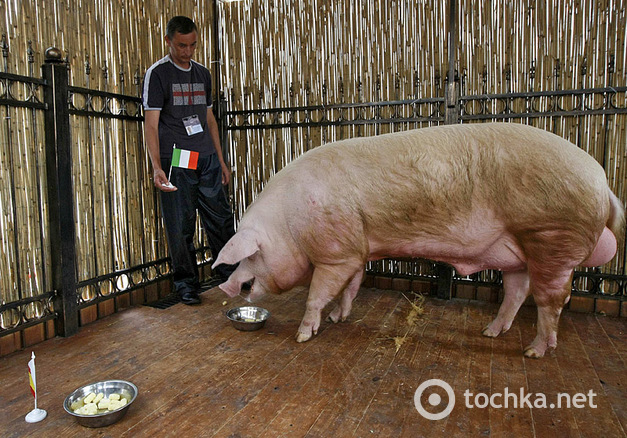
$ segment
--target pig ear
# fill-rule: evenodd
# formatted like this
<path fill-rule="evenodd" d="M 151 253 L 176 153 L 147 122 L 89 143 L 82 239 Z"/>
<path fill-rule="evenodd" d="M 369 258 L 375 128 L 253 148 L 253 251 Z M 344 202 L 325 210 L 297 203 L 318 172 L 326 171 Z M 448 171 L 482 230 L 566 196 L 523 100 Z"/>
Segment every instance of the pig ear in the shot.
<path fill-rule="evenodd" d="M 249 230 L 241 230 L 236 233 L 226 244 L 220 252 L 215 262 L 212 266 L 212 269 L 221 264 L 227 264 L 232 265 L 250 256 L 259 251 L 259 247 L 257 243 L 255 233 Z"/>
<path fill-rule="evenodd" d="M 239 294 L 241 289 L 236 285 L 234 281 L 229 280 L 229 281 L 219 285 L 219 288 L 223 291 L 230 297 L 234 297 Z"/>

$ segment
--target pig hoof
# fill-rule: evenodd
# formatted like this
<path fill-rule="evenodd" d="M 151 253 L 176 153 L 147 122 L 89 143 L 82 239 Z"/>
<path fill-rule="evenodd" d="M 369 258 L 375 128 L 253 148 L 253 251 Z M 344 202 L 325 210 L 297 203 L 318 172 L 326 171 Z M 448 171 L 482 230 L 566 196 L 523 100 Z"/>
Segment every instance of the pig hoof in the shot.
<path fill-rule="evenodd" d="M 344 320 L 346 319 L 341 317 L 341 309 L 337 308 L 336 308 L 328 315 L 327 320 L 328 321 L 333 323 L 337 323 Z"/>
<path fill-rule="evenodd" d="M 532 347 L 528 347 L 524 352 L 524 356 L 527 357 L 537 359 L 541 358 L 544 356 L 544 352 L 542 352 L 535 349 L 537 348 Z"/>
<path fill-rule="evenodd" d="M 482 334 L 485 336 L 494 338 L 498 336 L 507 332 L 511 326 L 511 321 L 503 323 L 499 322 L 498 320 L 494 320 L 483 329 Z"/>
<path fill-rule="evenodd" d="M 482 335 L 493 338 L 497 337 L 500 333 L 491 329 L 488 325 L 487 327 L 484 328 L 482 332 Z"/>
<path fill-rule="evenodd" d="M 525 349 L 524 354 L 526 357 L 535 358 L 539 358 L 544 357 L 545 353 L 553 351 L 557 346 L 557 334 L 553 332 L 546 337 L 538 335 L 536 339 Z"/>
<path fill-rule="evenodd" d="M 296 341 L 299 343 L 305 342 L 309 340 L 312 336 L 311 334 L 307 334 L 299 332 L 298 332 L 296 336 Z"/>
<path fill-rule="evenodd" d="M 336 304 L 336 306 L 327 317 L 327 321 L 334 323 L 339 323 L 341 319 L 342 321 L 342 310 L 340 306 Z"/>

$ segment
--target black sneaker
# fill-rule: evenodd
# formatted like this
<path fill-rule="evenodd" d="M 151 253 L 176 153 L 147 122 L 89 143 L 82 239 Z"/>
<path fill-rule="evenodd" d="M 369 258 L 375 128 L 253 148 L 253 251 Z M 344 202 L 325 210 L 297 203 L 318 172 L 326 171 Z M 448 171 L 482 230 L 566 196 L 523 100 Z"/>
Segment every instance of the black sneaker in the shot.
<path fill-rule="evenodd" d="M 184 292 L 181 296 L 181 300 L 184 304 L 189 305 L 193 305 L 200 304 L 201 300 L 197 292 L 189 291 L 191 292 Z"/>

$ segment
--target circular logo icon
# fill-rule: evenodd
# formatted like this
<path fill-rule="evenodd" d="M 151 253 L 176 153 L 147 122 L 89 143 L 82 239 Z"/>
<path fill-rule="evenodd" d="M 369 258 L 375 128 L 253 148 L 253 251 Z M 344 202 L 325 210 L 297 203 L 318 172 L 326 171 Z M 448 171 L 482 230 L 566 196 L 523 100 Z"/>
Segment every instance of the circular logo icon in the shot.
<path fill-rule="evenodd" d="M 414 394 L 414 403 L 416 408 L 420 415 L 430 420 L 440 420 L 448 416 L 453 410 L 455 403 L 455 395 L 451 386 L 445 381 L 438 379 L 430 379 L 419 385 Z M 421 396 L 426 389 L 433 386 L 437 386 L 445 390 L 449 399 L 448 404 L 442 412 L 432 414 L 425 410 L 421 402 Z M 433 406 L 439 405 L 441 401 L 441 397 L 437 393 L 433 393 L 428 398 L 428 402 Z"/>

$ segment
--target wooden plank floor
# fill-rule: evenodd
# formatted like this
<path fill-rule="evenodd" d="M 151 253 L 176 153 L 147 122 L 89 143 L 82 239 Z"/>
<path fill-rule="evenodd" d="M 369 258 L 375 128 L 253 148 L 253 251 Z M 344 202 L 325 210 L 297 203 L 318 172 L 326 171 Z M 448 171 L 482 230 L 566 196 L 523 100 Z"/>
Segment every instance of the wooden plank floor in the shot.
<path fill-rule="evenodd" d="M 28 388 L 27 366 L 31 349 L 0 358 L 0 437 L 58 437 L 81 436 L 122 437 L 180 436 L 185 437 L 453 437 L 484 436 L 507 437 L 623 437 L 627 428 L 626 319 L 565 312 L 561 319 L 558 350 L 539 361 L 522 357 L 523 347 L 535 337 L 535 308 L 524 306 L 510 331 L 497 339 L 482 338 L 479 331 L 495 316 L 498 306 L 478 301 L 426 299 L 423 316 L 412 326 L 406 320 L 412 305 L 398 292 L 363 288 L 355 301 L 353 314 L 347 322 L 336 325 L 324 322 L 318 335 L 306 344 L 295 343 L 294 336 L 304 311 L 306 293 L 294 291 L 279 297 L 268 297 L 261 303 L 273 313 L 265 328 L 256 332 L 237 332 L 224 317 L 225 309 L 244 302 L 239 297 L 229 300 L 217 289 L 202 293 L 203 305 L 190 307 L 179 304 L 164 310 L 147 307 L 135 307 L 88 325 L 72 338 L 56 338 L 35 346 L 40 408 L 48 410 L 48 417 L 39 424 L 27 424 L 23 417 L 34 407 Z M 123 420 L 107 428 L 87 429 L 74 422 L 62 409 L 63 398 L 80 385 L 104 379 L 129 379 L 139 387 L 139 396 Z M 557 393 L 595 393 L 594 407 L 535 408 L 514 406 L 511 398 L 507 408 L 467 408 L 464 393 L 504 394 L 506 388 L 514 394 L 544 393 L 549 404 L 557 400 Z M 451 385 L 457 399 L 449 417 L 435 422 L 420 416 L 413 403 L 417 386 L 428 379 L 441 379 Z M 441 411 L 449 400 L 443 391 L 432 388 L 423 393 L 422 404 L 431 414 Z M 428 397 L 435 393 L 442 396 L 439 406 L 430 406 Z M 398 351 L 394 338 L 406 336 Z"/>

